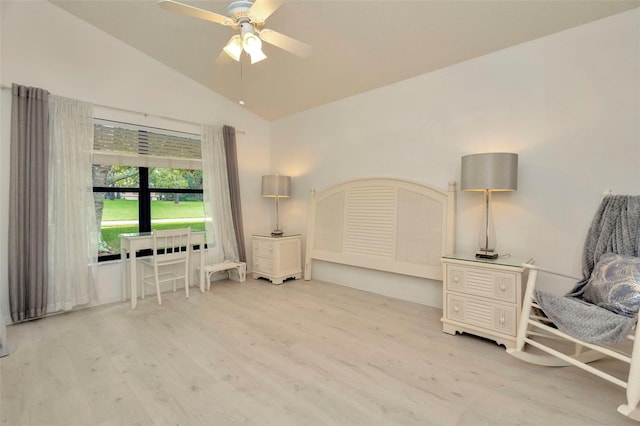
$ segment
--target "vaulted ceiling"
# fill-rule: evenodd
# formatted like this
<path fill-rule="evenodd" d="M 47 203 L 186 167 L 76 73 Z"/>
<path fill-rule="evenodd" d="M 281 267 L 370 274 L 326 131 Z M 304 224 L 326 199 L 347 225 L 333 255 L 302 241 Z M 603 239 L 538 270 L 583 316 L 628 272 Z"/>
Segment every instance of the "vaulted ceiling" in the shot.
<path fill-rule="evenodd" d="M 156 1 L 56 0 L 52 3 L 227 98 L 234 101 L 244 100 L 246 108 L 265 119 L 273 120 L 483 55 L 632 9 L 640 6 L 640 0 L 550 0 L 472 0 L 380 1 L 296 0 L 284 2 L 268 19 L 265 26 L 311 45 L 314 51 L 309 58 L 300 58 L 265 43 L 263 49 L 269 59 L 251 65 L 245 55 L 239 64 L 219 52 L 236 31 L 229 27 L 163 10 Z M 183 3 L 225 15 L 229 1 L 200 1 L 184 0 Z"/>

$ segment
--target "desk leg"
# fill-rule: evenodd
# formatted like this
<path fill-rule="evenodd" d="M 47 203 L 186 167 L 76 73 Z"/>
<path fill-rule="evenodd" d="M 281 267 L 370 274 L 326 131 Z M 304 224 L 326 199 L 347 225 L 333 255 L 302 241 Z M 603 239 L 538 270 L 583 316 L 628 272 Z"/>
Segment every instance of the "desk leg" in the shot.
<path fill-rule="evenodd" d="M 136 251 L 132 250 L 130 253 L 130 297 L 131 309 L 135 309 L 137 302 L 137 273 L 136 269 L 137 265 L 136 258 Z"/>
<path fill-rule="evenodd" d="M 121 251 L 121 283 L 122 301 L 124 302 L 126 301 L 127 293 L 127 277 L 126 254 L 126 249 L 122 248 Z"/>
<path fill-rule="evenodd" d="M 200 262 L 199 277 L 200 289 L 203 294 L 205 290 L 205 280 L 204 278 L 205 274 L 204 270 L 205 266 L 204 253 L 204 241 L 200 246 Z"/>

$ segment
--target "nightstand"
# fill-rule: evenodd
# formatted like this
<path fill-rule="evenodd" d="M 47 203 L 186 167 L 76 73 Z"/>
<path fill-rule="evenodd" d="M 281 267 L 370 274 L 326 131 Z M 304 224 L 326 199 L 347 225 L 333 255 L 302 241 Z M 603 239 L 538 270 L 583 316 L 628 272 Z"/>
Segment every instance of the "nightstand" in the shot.
<path fill-rule="evenodd" d="M 274 284 L 282 284 L 284 280 L 289 278 L 300 279 L 302 275 L 301 246 L 301 235 L 280 236 L 276 237 L 270 236 L 252 235 L 253 265 L 252 275 L 254 279 L 261 278 L 269 279 Z"/>
<path fill-rule="evenodd" d="M 521 257 L 501 257 L 493 260 L 476 258 L 474 253 L 456 253 L 442 257 L 443 275 L 443 332 L 453 334 L 464 332 L 493 340 L 509 349 L 515 347 L 515 343 L 524 292 L 523 286 L 526 285 L 527 271 L 522 267 L 522 263 L 533 263 L 533 259 Z"/>

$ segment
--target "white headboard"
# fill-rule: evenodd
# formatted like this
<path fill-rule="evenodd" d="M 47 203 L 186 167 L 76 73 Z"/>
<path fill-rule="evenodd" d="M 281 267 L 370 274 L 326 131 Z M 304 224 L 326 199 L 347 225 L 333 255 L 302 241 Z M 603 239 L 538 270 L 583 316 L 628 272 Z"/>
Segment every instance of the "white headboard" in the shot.
<path fill-rule="evenodd" d="M 311 280 L 313 259 L 437 280 L 442 280 L 441 256 L 453 252 L 455 247 L 455 205 L 456 181 L 450 181 L 447 192 L 420 183 L 394 178 L 365 178 L 341 183 L 318 193 L 312 190 L 309 197 L 308 220 L 304 280 Z"/>

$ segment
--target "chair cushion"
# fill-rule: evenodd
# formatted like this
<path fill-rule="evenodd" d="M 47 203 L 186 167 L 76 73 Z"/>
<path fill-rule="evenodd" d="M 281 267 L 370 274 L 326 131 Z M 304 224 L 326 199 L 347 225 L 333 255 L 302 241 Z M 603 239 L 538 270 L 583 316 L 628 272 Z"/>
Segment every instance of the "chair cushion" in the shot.
<path fill-rule="evenodd" d="M 640 306 L 640 258 L 609 253 L 604 253 L 594 268 L 589 281 L 585 287 L 583 296 L 584 300 L 619 314 L 630 317 L 637 317 Z"/>

